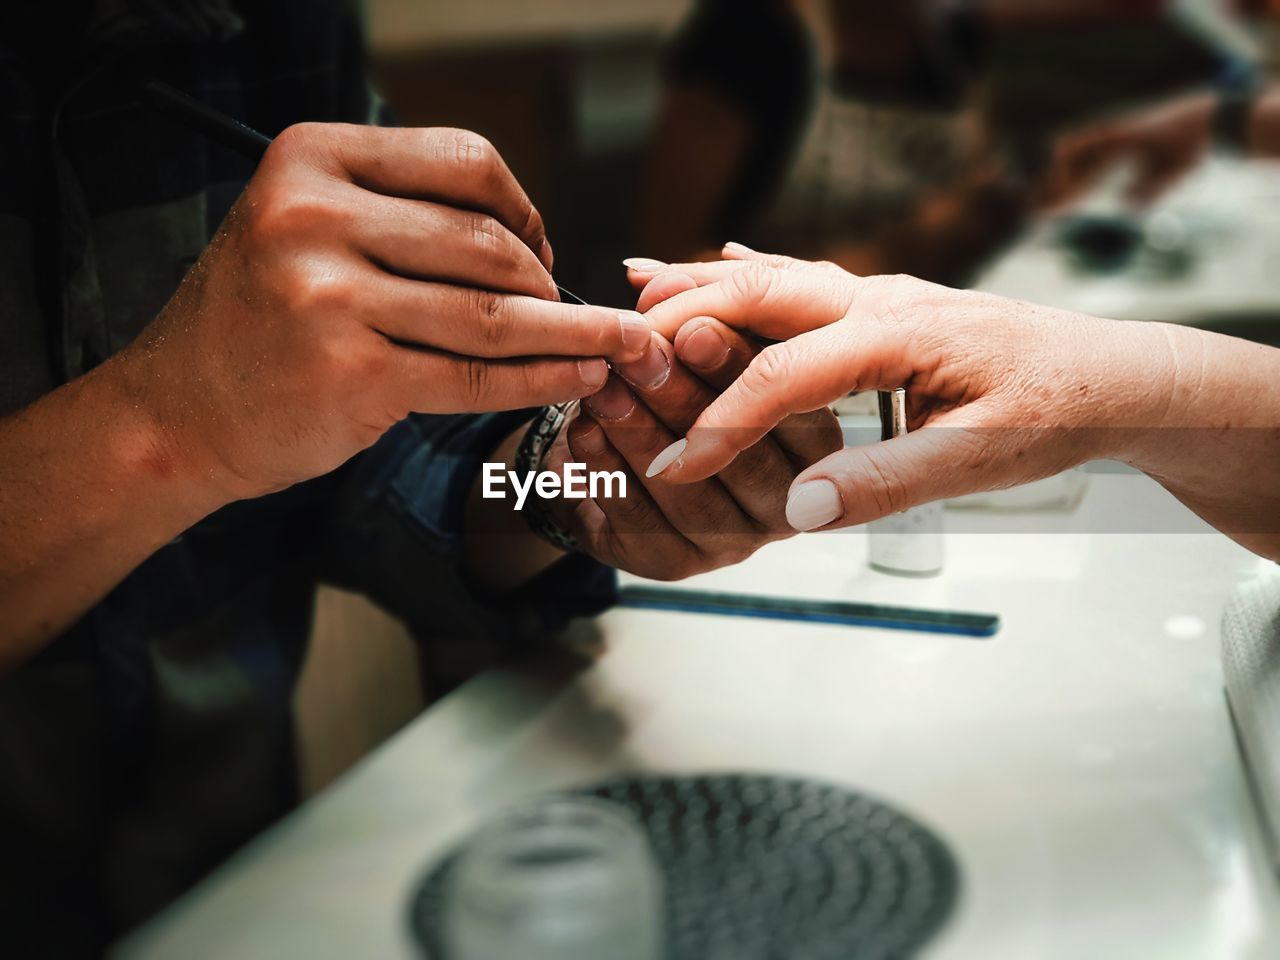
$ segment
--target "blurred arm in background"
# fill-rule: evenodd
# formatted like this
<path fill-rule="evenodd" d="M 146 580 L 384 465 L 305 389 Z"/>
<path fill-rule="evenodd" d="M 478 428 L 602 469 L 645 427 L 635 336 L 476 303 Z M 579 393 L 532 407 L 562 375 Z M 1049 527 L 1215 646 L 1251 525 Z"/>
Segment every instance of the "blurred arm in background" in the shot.
<path fill-rule="evenodd" d="M 1089 189 L 1114 165 L 1128 160 L 1136 169 L 1127 190 L 1132 201 L 1145 204 L 1155 200 L 1201 162 L 1219 134 L 1253 157 L 1280 158 L 1280 87 L 1272 87 L 1234 106 L 1213 92 L 1193 93 L 1152 109 L 1147 109 L 1065 135 L 1056 145 L 1045 186 L 1044 202 L 1051 205 L 1064 205 Z"/>

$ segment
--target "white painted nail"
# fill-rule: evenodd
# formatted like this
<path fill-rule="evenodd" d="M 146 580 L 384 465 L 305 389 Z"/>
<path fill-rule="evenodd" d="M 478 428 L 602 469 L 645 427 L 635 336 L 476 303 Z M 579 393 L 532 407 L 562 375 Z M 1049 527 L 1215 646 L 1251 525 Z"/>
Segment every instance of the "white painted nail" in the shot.
<path fill-rule="evenodd" d="M 756 251 L 746 245 L 731 241 L 724 244 L 723 251 L 744 255 L 755 255 Z"/>
<path fill-rule="evenodd" d="M 622 261 L 623 265 L 639 273 L 646 274 L 650 274 L 659 272 L 667 268 L 668 264 L 661 261 L 649 258 L 635 257 L 627 258 Z"/>
<path fill-rule="evenodd" d="M 646 470 L 646 479 L 652 478 L 660 474 L 679 458 L 684 451 L 688 444 L 687 438 L 683 438 L 670 445 L 657 455 Z"/>
<path fill-rule="evenodd" d="M 786 518 L 793 528 L 800 531 L 809 531 L 825 526 L 843 516 L 844 508 L 839 490 L 831 481 L 823 479 L 802 483 L 791 492 L 786 505 Z"/>

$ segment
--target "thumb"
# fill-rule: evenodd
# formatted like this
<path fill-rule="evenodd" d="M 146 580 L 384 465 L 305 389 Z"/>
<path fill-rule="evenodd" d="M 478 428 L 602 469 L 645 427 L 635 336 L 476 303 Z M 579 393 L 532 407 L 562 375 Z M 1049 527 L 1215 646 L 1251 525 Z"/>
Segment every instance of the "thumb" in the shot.
<path fill-rule="evenodd" d="M 993 458 L 990 432 L 937 425 L 892 440 L 839 450 L 800 473 L 790 488 L 785 517 L 793 528 L 803 531 L 847 527 L 877 519 L 929 502 L 1002 486 L 1001 464 Z"/>

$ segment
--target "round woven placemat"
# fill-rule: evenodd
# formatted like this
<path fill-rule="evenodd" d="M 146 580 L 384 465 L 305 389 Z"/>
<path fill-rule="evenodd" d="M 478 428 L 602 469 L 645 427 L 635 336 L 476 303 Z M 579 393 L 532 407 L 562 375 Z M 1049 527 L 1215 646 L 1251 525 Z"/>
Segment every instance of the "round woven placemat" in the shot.
<path fill-rule="evenodd" d="M 832 784 L 762 775 L 717 775 L 709 776 L 647 776 L 613 780 L 572 793 L 603 798 L 628 808 L 645 829 L 665 879 L 667 960 L 886 960 L 913 956 L 944 923 L 955 902 L 959 880 L 956 862 L 943 842 L 927 828 L 882 803 Z M 438 942 L 445 884 L 453 855 L 436 865 L 417 888 L 410 905 L 410 923 L 419 946 L 429 960 L 447 960 Z"/>

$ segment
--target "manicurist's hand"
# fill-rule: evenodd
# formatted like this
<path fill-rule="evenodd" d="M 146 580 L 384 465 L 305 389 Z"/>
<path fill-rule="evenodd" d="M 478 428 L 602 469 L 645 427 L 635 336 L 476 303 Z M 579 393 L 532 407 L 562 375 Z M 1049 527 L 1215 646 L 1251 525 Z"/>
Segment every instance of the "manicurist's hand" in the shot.
<path fill-rule="evenodd" d="M 726 251 L 734 260 L 669 268 L 701 284 L 658 303 L 646 314 L 657 332 L 682 339 L 684 329 L 715 319 L 742 332 L 779 341 L 758 352 L 735 381 L 707 406 L 682 438 L 657 457 L 658 480 L 681 487 L 721 473 L 785 418 L 821 409 L 850 391 L 907 387 L 912 432 L 902 438 L 837 451 L 803 470 L 790 487 L 786 513 L 792 526 L 804 530 L 859 524 L 921 503 L 1040 479 L 1091 459 L 1111 458 L 1128 461 L 1157 479 L 1204 518 L 1260 553 L 1280 555 L 1280 350 L 1210 333 L 1162 324 L 1111 321 L 927 283 L 908 277 L 857 277 L 835 268 L 737 250 Z"/>
<path fill-rule="evenodd" d="M 674 580 L 741 560 L 766 543 L 795 533 L 785 518 L 786 491 L 799 471 L 842 446 L 838 421 L 826 410 L 786 418 L 713 477 L 679 487 L 645 476 L 651 461 L 694 423 L 699 414 L 746 369 L 757 349 L 740 334 L 714 319 L 687 324 L 672 341 L 655 334 L 646 353 L 636 361 L 617 364 L 604 389 L 583 401 L 580 414 L 553 449 L 547 468 L 559 471 L 565 461 L 582 462 L 589 471 L 620 471 L 627 479 L 627 496 L 560 502 L 551 509 L 591 555 L 608 564 L 655 579 Z M 664 299 L 695 287 L 692 278 L 669 272 L 644 288 L 637 307 L 646 311 Z"/>
<path fill-rule="evenodd" d="M 540 216 L 493 148 L 476 135 L 452 129 L 395 129 L 306 123 L 287 130 L 276 140 L 214 241 L 166 309 L 124 357 L 137 400 L 162 426 L 177 459 L 224 488 L 228 499 L 255 496 L 328 471 L 368 445 L 409 412 L 462 412 L 515 408 L 580 397 L 600 387 L 606 376 L 605 359 L 635 358 L 648 342 L 648 327 L 636 313 L 559 303 L 550 273 L 551 253 Z"/>
<path fill-rule="evenodd" d="M 257 496 L 324 473 L 366 447 L 409 412 L 464 412 L 526 407 L 584 396 L 604 384 L 608 360 L 636 359 L 649 344 L 650 329 L 637 313 L 558 303 L 543 222 L 501 159 L 485 141 L 464 131 L 305 124 L 279 136 L 211 244 L 164 310 L 131 345 L 86 374 L 0 420 L 0 672 L 30 656 L 63 631 L 159 547 L 229 501 Z"/>

